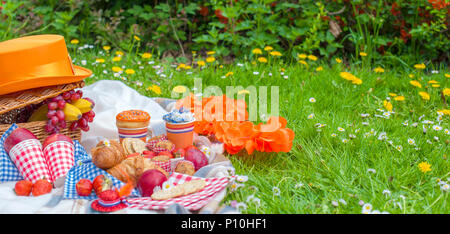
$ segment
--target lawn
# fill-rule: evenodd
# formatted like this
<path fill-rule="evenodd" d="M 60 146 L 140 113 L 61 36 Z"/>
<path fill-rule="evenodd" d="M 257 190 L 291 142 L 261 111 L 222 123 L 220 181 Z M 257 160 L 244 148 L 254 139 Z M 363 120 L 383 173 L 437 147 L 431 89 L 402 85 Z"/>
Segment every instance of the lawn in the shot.
<path fill-rule="evenodd" d="M 376 212 L 403 213 L 450 213 L 449 197 L 450 167 L 448 156 L 449 132 L 449 115 L 438 114 L 438 110 L 448 109 L 447 96 L 441 94 L 448 85 L 449 70 L 445 67 L 428 67 L 424 69 L 400 67 L 374 71 L 375 66 L 363 66 L 359 63 L 348 65 L 333 58 L 313 60 L 305 59 L 305 63 L 283 64 L 280 58 L 270 57 L 268 63 L 262 63 L 254 59 L 239 60 L 226 64 L 219 59 L 200 68 L 196 63 L 184 66 L 179 63 L 170 63 L 148 58 L 142 58 L 140 54 L 123 54 L 118 62 L 113 49 L 106 51 L 101 48 L 87 48 L 71 53 L 75 64 L 92 69 L 94 75 L 85 81 L 89 84 L 103 79 L 119 80 L 149 97 L 169 97 L 174 86 L 184 85 L 192 89 L 195 78 L 202 78 L 203 87 L 214 84 L 225 90 L 225 86 L 279 86 L 280 115 L 287 119 L 289 128 L 295 132 L 294 146 L 289 153 L 256 153 L 249 155 L 244 152 L 234 155 L 228 155 L 239 175 L 248 176 L 248 181 L 236 184 L 236 191 L 231 191 L 225 200 L 226 204 L 238 205 L 243 213 L 362 213 L 367 206 Z M 359 78 L 363 83 L 355 84 L 341 77 L 341 72 L 347 72 Z M 430 170 L 419 166 L 430 165 Z M 194 61 L 206 59 L 199 57 Z"/>

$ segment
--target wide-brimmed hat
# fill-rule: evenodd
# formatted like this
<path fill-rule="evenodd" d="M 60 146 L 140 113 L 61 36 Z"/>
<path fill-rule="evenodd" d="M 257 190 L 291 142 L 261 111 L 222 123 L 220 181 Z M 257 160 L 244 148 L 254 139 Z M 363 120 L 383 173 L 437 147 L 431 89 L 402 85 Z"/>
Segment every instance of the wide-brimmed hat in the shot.
<path fill-rule="evenodd" d="M 11 93 L 18 91 L 41 87 L 49 86 L 72 83 L 80 81 L 91 75 L 92 71 L 88 69 L 74 65 L 68 53 L 64 37 L 59 35 L 37 35 L 35 36 L 29 36 L 0 42 L 0 95 Z"/>

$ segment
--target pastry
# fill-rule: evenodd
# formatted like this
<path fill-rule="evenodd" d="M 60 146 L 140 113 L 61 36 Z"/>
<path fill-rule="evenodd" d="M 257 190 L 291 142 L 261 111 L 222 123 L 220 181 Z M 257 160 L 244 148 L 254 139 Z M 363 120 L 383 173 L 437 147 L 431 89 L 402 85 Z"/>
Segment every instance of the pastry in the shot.
<path fill-rule="evenodd" d="M 113 167 L 119 163 L 127 157 L 121 145 L 117 141 L 113 140 L 105 140 L 99 142 L 92 150 L 91 148 L 92 161 L 96 166 L 102 169 L 106 170 Z"/>
<path fill-rule="evenodd" d="M 167 140 L 163 140 L 158 142 L 155 144 L 156 149 L 157 148 L 165 149 L 166 151 L 170 151 L 174 150 L 175 146 L 171 141 Z"/>
<path fill-rule="evenodd" d="M 178 173 L 184 174 L 191 175 L 191 176 L 195 174 L 195 168 L 193 163 L 189 161 L 181 161 L 177 163 L 174 171 Z"/>
<path fill-rule="evenodd" d="M 119 164 L 107 170 L 108 173 L 125 183 L 127 182 L 127 179 L 125 173 L 129 176 L 134 186 L 135 186 L 140 177 L 144 171 L 151 169 L 156 169 L 162 172 L 167 177 L 169 176 L 167 172 L 150 160 L 141 156 L 130 157 L 125 159 Z"/>
<path fill-rule="evenodd" d="M 128 110 L 119 113 L 116 117 L 116 123 L 121 141 L 125 138 L 138 138 L 144 141 L 146 141 L 148 131 L 148 127 L 150 120 L 150 116 L 147 112 L 140 110 Z"/>

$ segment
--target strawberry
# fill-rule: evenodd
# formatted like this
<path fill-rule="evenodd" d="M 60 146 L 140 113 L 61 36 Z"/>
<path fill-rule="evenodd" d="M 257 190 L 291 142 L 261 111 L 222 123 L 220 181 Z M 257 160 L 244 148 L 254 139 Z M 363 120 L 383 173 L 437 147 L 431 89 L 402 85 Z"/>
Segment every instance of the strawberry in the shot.
<path fill-rule="evenodd" d="M 93 185 L 91 181 L 87 179 L 80 179 L 76 184 L 76 190 L 78 195 L 83 196 L 88 196 L 91 194 L 93 187 Z"/>
<path fill-rule="evenodd" d="M 143 157 L 151 159 L 152 158 L 158 155 L 154 152 L 152 151 L 144 150 L 142 154 L 143 154 Z"/>
<path fill-rule="evenodd" d="M 108 190 L 112 188 L 112 180 L 106 176 L 104 175 L 100 175 L 96 177 L 93 182 L 93 189 L 97 196 L 103 191 Z"/>
<path fill-rule="evenodd" d="M 33 183 L 27 180 L 22 180 L 17 182 L 16 182 L 14 190 L 17 196 L 29 196 L 32 190 L 33 184 Z"/>
<path fill-rule="evenodd" d="M 38 196 L 50 193 L 52 190 L 53 186 L 50 182 L 45 179 L 40 179 L 33 184 L 32 191 L 33 196 Z"/>
<path fill-rule="evenodd" d="M 176 158 L 184 158 L 185 154 L 185 150 L 183 148 L 179 148 L 175 150 L 174 153 L 173 153 Z"/>
<path fill-rule="evenodd" d="M 170 156 L 168 157 L 172 159 L 173 158 L 174 158 L 173 154 L 168 151 L 161 151 L 163 152 L 159 152 L 157 156 L 161 156 L 165 155 L 166 156 Z"/>

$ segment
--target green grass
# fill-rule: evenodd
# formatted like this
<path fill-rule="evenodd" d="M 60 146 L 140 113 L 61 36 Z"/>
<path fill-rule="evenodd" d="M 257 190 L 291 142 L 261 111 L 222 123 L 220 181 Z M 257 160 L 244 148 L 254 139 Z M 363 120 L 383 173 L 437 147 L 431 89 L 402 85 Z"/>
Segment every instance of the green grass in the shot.
<path fill-rule="evenodd" d="M 247 204 L 242 213 L 362 213 L 361 201 L 372 204 L 374 210 L 385 211 L 392 213 L 450 213 L 449 192 L 442 190 L 438 183 L 438 179 L 449 183 L 450 171 L 448 156 L 449 135 L 443 131 L 450 128 L 448 115 L 443 116 L 441 123 L 437 122 L 437 110 L 449 109 L 439 93 L 448 85 L 448 68 L 427 68 L 426 73 L 418 70 L 399 68 L 385 68 L 386 72 L 377 74 L 371 70 L 375 67 L 346 66 L 333 60 L 310 62 L 308 67 L 298 64 L 283 65 L 280 61 L 271 61 L 271 65 L 241 61 L 219 67 L 219 61 L 202 69 L 176 70 L 171 64 L 158 61 L 149 65 L 146 60 L 137 55 L 126 56 L 119 62 L 111 62 L 112 56 L 100 54 L 96 50 L 77 52 L 75 64 L 81 65 L 81 60 L 87 60 L 85 67 L 92 69 L 95 76 L 87 79 L 88 84 L 102 79 L 122 80 L 114 76 L 111 67 L 116 66 L 135 69 L 135 75 L 122 74 L 128 79 L 123 82 L 147 96 L 170 97 L 173 86 L 184 85 L 192 89 L 194 78 L 203 78 L 203 89 L 208 85 L 217 85 L 225 90 L 225 86 L 279 86 L 280 98 L 280 115 L 287 119 L 288 125 L 296 134 L 292 150 L 288 153 L 263 153 L 228 155 L 239 175 L 248 175 L 248 182 L 227 196 L 225 204 L 234 200 Z M 391 100 L 394 112 L 389 119 L 374 117 L 383 113 L 376 109 L 384 109 L 383 102 L 390 92 L 405 96 L 404 102 Z M 361 85 L 354 85 L 338 76 L 341 71 L 347 71 L 364 80 Z M 417 88 L 411 85 L 408 74 L 414 74 L 424 88 Z M 431 172 L 422 173 L 417 165 L 422 162 L 431 164 Z M 146 88 L 154 84 L 160 85 L 162 93 L 158 95 Z M 431 97 L 430 101 L 421 100 L 418 91 L 427 91 Z M 158 76 L 154 65 L 163 66 L 166 77 Z M 260 200 L 259 204 L 246 200 L 251 194 Z M 437 80 L 441 87 L 431 87 L 428 80 Z M 92 64 L 96 58 L 104 58 L 106 63 Z M 385 132 L 388 140 L 378 140 L 380 132 Z M 408 145 L 408 138 L 415 139 L 416 146 Z M 443 130 L 437 131 L 432 129 L 433 125 L 440 125 Z M 279 195 L 273 193 L 274 186 L 280 189 Z M 423 120 L 431 120 L 434 124 L 422 124 Z M 222 78 L 229 71 L 234 72 L 230 77 Z M 323 70 L 316 72 L 315 67 L 323 65 Z M 318 132 L 317 123 L 325 124 Z M 370 114 L 369 118 L 362 118 L 361 114 Z M 430 73 L 433 69 L 439 70 L 438 74 Z M 316 99 L 315 103 L 308 102 L 311 97 Z M 312 113 L 316 116 L 312 119 L 306 118 Z M 344 132 L 337 131 L 338 127 L 345 128 Z M 423 126 L 427 127 L 427 133 L 423 134 Z M 348 143 L 343 143 L 342 139 L 349 139 Z M 395 148 L 402 145 L 401 152 Z M 382 194 L 387 189 L 391 194 Z M 349 134 L 353 134 L 355 138 L 350 138 Z M 253 75 L 256 70 L 260 75 Z M 283 67 L 284 76 L 280 71 Z M 412 126 L 417 121 L 417 127 Z M 237 66 L 238 62 L 244 66 Z M 406 121 L 408 126 L 402 125 Z M 372 131 L 377 133 L 368 135 Z"/>

